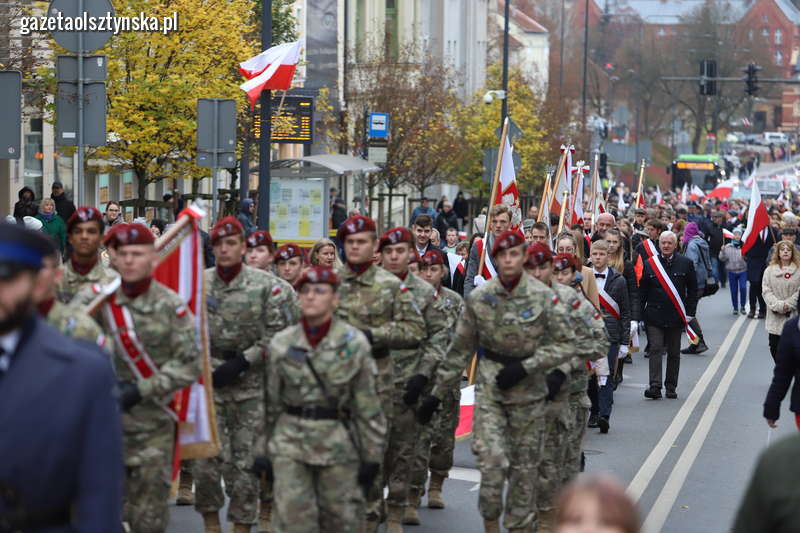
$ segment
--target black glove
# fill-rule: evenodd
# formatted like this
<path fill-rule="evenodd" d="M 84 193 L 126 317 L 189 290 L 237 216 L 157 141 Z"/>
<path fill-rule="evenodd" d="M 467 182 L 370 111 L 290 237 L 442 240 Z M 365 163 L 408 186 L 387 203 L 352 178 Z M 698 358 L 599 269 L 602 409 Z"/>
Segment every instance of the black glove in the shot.
<path fill-rule="evenodd" d="M 546 375 L 546 381 L 548 392 L 546 399 L 548 401 L 553 401 L 560 390 L 566 379 L 566 375 L 561 370 L 555 369 Z"/>
<path fill-rule="evenodd" d="M 365 463 L 361 463 L 359 467 L 357 479 L 358 483 L 361 487 L 365 495 L 369 492 L 379 472 L 380 466 L 378 463 L 370 462 Z"/>
<path fill-rule="evenodd" d="M 269 458 L 265 456 L 258 456 L 254 458 L 254 462 L 251 468 L 251 472 L 258 477 L 261 477 L 262 474 L 265 474 L 268 481 L 273 481 L 274 477 L 273 469 L 272 464 Z"/>
<path fill-rule="evenodd" d="M 430 396 L 425 397 L 417 411 L 417 419 L 420 424 L 424 425 L 428 424 L 439 407 L 441 403 L 440 399 L 434 396 L 428 395 Z"/>
<path fill-rule="evenodd" d="M 514 386 L 522 380 L 528 375 L 521 362 L 513 362 L 503 367 L 496 376 L 496 385 L 502 390 L 507 390 Z"/>
<path fill-rule="evenodd" d="M 407 406 L 411 406 L 415 404 L 423 390 L 430 380 L 425 376 L 420 374 L 416 374 L 409 379 L 405 385 L 405 393 L 403 396 L 403 401 Z"/>
<path fill-rule="evenodd" d="M 242 353 L 238 353 L 223 363 L 213 371 L 212 375 L 214 388 L 220 388 L 231 384 L 244 372 L 250 367 L 250 363 L 247 361 Z"/>
<path fill-rule="evenodd" d="M 360 329 L 360 330 L 367 338 L 371 346 L 373 343 L 373 337 L 372 333 L 370 329 Z"/>
<path fill-rule="evenodd" d="M 142 400 L 142 397 L 137 384 L 133 382 L 124 381 L 118 383 L 119 399 L 120 406 L 123 411 L 127 412 Z"/>

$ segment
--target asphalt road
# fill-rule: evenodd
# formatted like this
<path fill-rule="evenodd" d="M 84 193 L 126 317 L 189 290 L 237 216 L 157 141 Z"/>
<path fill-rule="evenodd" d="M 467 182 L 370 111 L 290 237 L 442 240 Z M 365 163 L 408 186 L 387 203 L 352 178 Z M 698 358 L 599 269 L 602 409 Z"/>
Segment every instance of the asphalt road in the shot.
<path fill-rule="evenodd" d="M 636 500 L 645 526 L 645 533 L 690 533 L 723 532 L 729 529 L 757 457 L 767 444 L 795 431 L 793 416 L 788 410 L 788 400 L 784 403 L 779 427 L 770 432 L 761 415 L 763 400 L 771 379 L 772 365 L 763 321 L 732 315 L 728 289 L 721 289 L 716 295 L 702 300 L 698 314 L 710 350 L 703 354 L 682 356 L 677 400 L 647 400 L 642 396 L 648 382 L 647 360 L 639 354 L 634 355 L 634 364 L 625 366 L 625 380 L 616 393 L 610 433 L 602 436 L 596 429 L 589 429 L 585 443 L 588 471 L 609 473 L 621 481 Z M 477 508 L 478 473 L 467 441 L 457 443 L 455 468 L 445 486 L 446 510 L 421 509 L 422 526 L 405 526 L 409 532 L 482 532 L 482 524 Z M 191 508 L 172 507 L 169 533 L 202 532 L 201 517 Z"/>

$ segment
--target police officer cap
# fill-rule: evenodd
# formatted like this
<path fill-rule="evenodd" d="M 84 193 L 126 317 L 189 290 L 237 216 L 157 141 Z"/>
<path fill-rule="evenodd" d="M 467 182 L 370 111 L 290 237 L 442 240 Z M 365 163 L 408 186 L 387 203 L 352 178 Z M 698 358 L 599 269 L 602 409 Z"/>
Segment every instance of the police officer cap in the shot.
<path fill-rule="evenodd" d="M 558 253 L 553 259 L 553 266 L 555 271 L 561 271 L 570 268 L 577 271 L 577 265 L 576 258 L 573 254 L 567 253 Z"/>
<path fill-rule="evenodd" d="M 544 242 L 535 242 L 528 247 L 527 250 L 526 264 L 530 266 L 538 266 L 546 263 L 552 261 L 553 255 L 549 247 Z"/>
<path fill-rule="evenodd" d="M 338 287 L 339 281 L 335 271 L 329 267 L 321 266 L 312 266 L 306 269 L 294 286 L 297 291 L 301 289 L 303 285 L 307 283 L 322 284 L 328 284 L 332 286 L 334 290 Z"/>
<path fill-rule="evenodd" d="M 51 254 L 53 245 L 47 236 L 39 232 L 29 230 L 18 224 L 0 223 L 0 279 L 8 279 L 12 278 L 22 271 L 39 271 L 42 267 L 42 259 Z"/>
<path fill-rule="evenodd" d="M 421 264 L 430 266 L 431 265 L 441 264 L 444 265 L 445 261 L 444 254 L 439 250 L 432 249 L 425 252 L 421 259 Z"/>
<path fill-rule="evenodd" d="M 280 247 L 276 252 L 274 258 L 274 262 L 284 261 L 288 260 L 294 257 L 298 257 L 303 258 L 303 253 L 301 248 L 296 244 L 292 243 L 288 243 Z"/>
<path fill-rule="evenodd" d="M 221 219 L 215 224 L 210 233 L 210 242 L 213 246 L 220 239 L 224 237 L 236 235 L 244 235 L 244 229 L 241 223 L 234 216 L 228 216 Z"/>
<path fill-rule="evenodd" d="M 81 206 L 67 219 L 67 233 L 71 233 L 72 229 L 78 224 L 85 222 L 96 221 L 102 234 L 104 228 L 103 217 L 101 212 L 97 208 L 90 206 Z"/>
<path fill-rule="evenodd" d="M 501 251 L 521 245 L 525 245 L 525 239 L 522 233 L 517 230 L 507 230 L 496 239 L 492 248 L 492 255 L 495 256 Z"/>
<path fill-rule="evenodd" d="M 346 237 L 350 235 L 362 232 L 368 232 L 377 233 L 376 223 L 371 218 L 361 215 L 355 215 L 345 220 L 339 228 L 337 232 L 337 239 L 343 243 Z"/>
<path fill-rule="evenodd" d="M 246 240 L 247 248 L 254 248 L 261 245 L 265 245 L 272 249 L 273 243 L 272 237 L 269 232 L 264 230 L 257 230 L 249 235 Z"/>
<path fill-rule="evenodd" d="M 121 224 L 117 226 L 109 245 L 111 247 L 115 249 L 126 245 L 151 245 L 155 243 L 155 238 L 151 231 L 145 225 L 136 223 L 130 224 Z"/>
<path fill-rule="evenodd" d="M 379 244 L 379 251 L 382 250 L 386 246 L 393 245 L 405 242 L 406 243 L 413 244 L 413 237 L 409 229 L 404 227 L 396 227 L 387 231 L 381 236 Z"/>

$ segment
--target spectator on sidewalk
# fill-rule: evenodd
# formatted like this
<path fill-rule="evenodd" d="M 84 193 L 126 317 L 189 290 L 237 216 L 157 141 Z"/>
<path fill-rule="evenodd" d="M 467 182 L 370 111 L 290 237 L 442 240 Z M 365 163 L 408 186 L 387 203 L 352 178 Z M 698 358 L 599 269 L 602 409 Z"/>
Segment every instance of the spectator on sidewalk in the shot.
<path fill-rule="evenodd" d="M 18 193 L 18 200 L 14 205 L 14 210 L 13 215 L 21 224 L 24 217 L 27 216 L 35 217 L 38 212 L 38 206 L 35 201 L 35 193 L 29 186 L 23 186 Z"/>
<path fill-rule="evenodd" d="M 66 225 L 63 219 L 57 214 L 55 202 L 52 198 L 46 198 L 41 201 L 39 212 L 36 217 L 42 224 L 41 231 L 52 238 L 57 243 L 60 255 L 63 256 L 67 237 Z"/>
<path fill-rule="evenodd" d="M 465 227 L 465 223 L 469 213 L 469 206 L 468 202 L 464 197 L 463 192 L 459 192 L 456 197 L 453 203 L 453 209 L 456 214 L 458 222 L 458 230 L 463 231 Z"/>
<path fill-rule="evenodd" d="M 121 207 L 119 203 L 115 201 L 111 201 L 106 204 L 106 207 L 104 217 L 105 230 L 106 234 L 112 226 L 119 224 L 124 223 Z"/>
<path fill-rule="evenodd" d="M 416 222 L 417 217 L 424 214 L 429 216 L 432 220 L 437 216 L 436 210 L 431 207 L 429 199 L 423 196 L 421 200 L 421 205 L 416 207 L 412 212 L 411 219 L 410 221 L 412 225 Z"/>
<path fill-rule="evenodd" d="M 51 197 L 55 202 L 57 214 L 66 222 L 72 214 L 76 211 L 76 206 L 67 196 L 63 187 L 63 184 L 59 181 L 53 181 L 51 192 Z"/>
<path fill-rule="evenodd" d="M 258 229 L 254 221 L 254 216 L 256 208 L 254 200 L 250 198 L 246 198 L 240 202 L 240 209 L 236 216 L 237 219 L 241 224 L 244 229 L 245 238 Z"/>
<path fill-rule="evenodd" d="M 773 360 L 776 360 L 777 349 L 781 331 L 786 320 L 797 313 L 797 304 L 800 293 L 800 254 L 791 241 L 780 241 L 776 246 L 776 252 L 764 273 L 762 284 L 763 288 L 763 297 L 766 303 L 767 311 L 765 326 L 769 336 L 769 347 Z"/>
<path fill-rule="evenodd" d="M 441 210 L 436 217 L 435 222 L 435 229 L 438 230 L 441 237 L 446 236 L 448 229 L 452 228 L 457 229 L 458 225 L 458 218 L 456 214 L 453 210 L 451 202 L 445 201 Z"/>
<path fill-rule="evenodd" d="M 719 254 L 719 259 L 727 271 L 730 288 L 730 292 L 734 316 L 740 312 L 744 315 L 746 312 L 745 303 L 746 299 L 747 275 L 747 265 L 741 253 L 742 242 L 741 238 L 743 233 L 741 228 L 736 228 L 733 232 L 734 236 L 733 240 L 722 248 Z"/>

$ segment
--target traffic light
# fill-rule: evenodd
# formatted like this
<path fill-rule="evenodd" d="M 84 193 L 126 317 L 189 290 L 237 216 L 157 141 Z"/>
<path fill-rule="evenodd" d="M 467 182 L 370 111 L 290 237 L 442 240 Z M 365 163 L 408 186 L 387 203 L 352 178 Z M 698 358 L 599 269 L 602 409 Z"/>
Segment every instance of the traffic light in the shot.
<path fill-rule="evenodd" d="M 717 65 L 715 60 L 702 60 L 700 63 L 700 75 L 701 79 L 699 85 L 701 95 L 716 95 L 716 83 L 715 79 L 717 74 Z"/>
<path fill-rule="evenodd" d="M 601 183 L 605 184 L 608 180 L 607 169 L 607 154 L 602 152 L 599 156 L 599 176 Z"/>
<path fill-rule="evenodd" d="M 751 96 L 755 96 L 759 89 L 758 84 L 758 72 L 763 68 L 755 64 L 752 63 L 742 70 L 746 75 L 745 81 L 746 83 L 745 91 L 747 95 Z"/>

